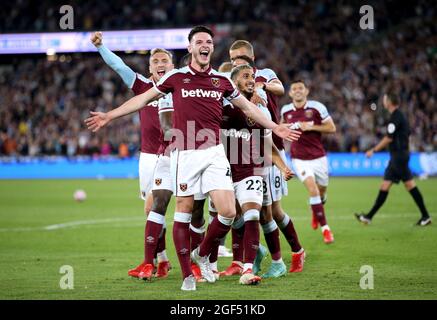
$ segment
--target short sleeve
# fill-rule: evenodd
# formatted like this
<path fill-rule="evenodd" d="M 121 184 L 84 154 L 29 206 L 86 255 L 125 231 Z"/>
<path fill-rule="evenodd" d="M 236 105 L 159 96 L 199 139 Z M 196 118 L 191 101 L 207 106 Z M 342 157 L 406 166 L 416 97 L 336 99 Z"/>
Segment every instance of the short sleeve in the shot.
<path fill-rule="evenodd" d="M 158 102 L 158 112 L 160 113 L 174 110 L 173 105 L 173 103 L 172 94 L 170 93 L 165 96 L 159 99 Z"/>
<path fill-rule="evenodd" d="M 174 91 L 175 80 L 178 69 L 175 69 L 167 73 L 155 84 L 155 88 L 162 94 L 166 94 L 170 93 Z"/>
<path fill-rule="evenodd" d="M 321 103 L 317 102 L 315 106 L 320 115 L 322 122 L 326 120 L 330 117 L 330 115 L 325 105 Z"/>
<path fill-rule="evenodd" d="M 152 87 L 152 81 L 149 79 L 148 79 L 140 74 L 137 73 L 132 85 L 131 88 L 135 95 L 137 95 L 141 94 L 145 92 Z"/>
<path fill-rule="evenodd" d="M 267 83 L 272 81 L 278 79 L 278 78 L 275 72 L 271 69 L 266 68 L 259 71 L 259 76 L 265 79 L 265 83 L 266 81 Z"/>

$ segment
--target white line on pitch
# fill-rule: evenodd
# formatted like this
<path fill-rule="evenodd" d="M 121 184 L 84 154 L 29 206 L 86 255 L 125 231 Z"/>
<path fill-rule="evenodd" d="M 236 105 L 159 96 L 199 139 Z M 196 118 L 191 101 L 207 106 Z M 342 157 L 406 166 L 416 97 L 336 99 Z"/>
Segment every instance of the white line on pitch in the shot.
<path fill-rule="evenodd" d="M 117 218 L 94 219 L 92 220 L 81 220 L 43 226 L 37 227 L 28 227 L 6 228 L 0 228 L 0 232 L 20 232 L 43 231 L 52 231 L 61 229 L 72 228 L 83 226 L 106 224 L 112 224 L 120 222 L 139 221 L 144 222 L 146 218 L 142 217 L 119 217 Z M 403 214 L 380 214 L 377 218 L 387 219 L 390 218 L 411 218 L 415 217 L 419 213 L 407 213 Z M 330 215 L 328 220 L 354 220 L 355 218 L 351 215 L 346 216 L 344 215 L 340 216 Z M 307 217 L 291 217 L 293 221 L 305 221 L 310 219 L 310 215 Z"/>

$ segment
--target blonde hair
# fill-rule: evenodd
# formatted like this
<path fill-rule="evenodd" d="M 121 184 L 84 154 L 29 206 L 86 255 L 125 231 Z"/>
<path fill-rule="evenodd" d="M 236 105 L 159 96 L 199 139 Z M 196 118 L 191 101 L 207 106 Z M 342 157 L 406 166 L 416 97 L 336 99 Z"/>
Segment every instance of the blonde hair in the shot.
<path fill-rule="evenodd" d="M 253 47 L 251 43 L 245 40 L 237 40 L 231 45 L 230 50 L 230 51 L 235 50 L 242 48 L 244 48 L 248 50 L 252 56 L 254 55 L 254 51 Z"/>
<path fill-rule="evenodd" d="M 173 54 L 169 51 L 163 48 L 155 48 L 150 51 L 150 58 L 152 58 L 155 54 L 160 53 L 164 53 L 168 55 L 171 61 L 173 60 Z"/>

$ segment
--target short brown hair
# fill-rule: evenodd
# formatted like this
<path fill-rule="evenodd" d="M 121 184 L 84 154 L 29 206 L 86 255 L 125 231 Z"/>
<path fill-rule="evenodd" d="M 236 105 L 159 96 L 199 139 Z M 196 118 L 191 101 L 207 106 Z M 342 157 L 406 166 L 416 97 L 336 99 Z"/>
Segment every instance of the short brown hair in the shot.
<path fill-rule="evenodd" d="M 173 54 L 169 51 L 163 48 L 155 48 L 150 51 L 150 58 L 152 58 L 152 56 L 158 53 L 164 53 L 168 55 L 171 61 L 173 60 Z"/>
<path fill-rule="evenodd" d="M 248 69 L 253 70 L 253 68 L 248 64 L 243 64 L 238 66 L 237 66 L 232 69 L 231 74 L 231 79 L 234 80 L 242 70 Z"/>
<path fill-rule="evenodd" d="M 400 101 L 398 94 L 392 91 L 388 91 L 384 94 L 386 95 L 388 100 L 395 106 L 399 105 Z"/>
<path fill-rule="evenodd" d="M 232 69 L 232 63 L 228 61 L 226 61 L 222 63 L 218 69 L 219 72 L 230 72 Z"/>
<path fill-rule="evenodd" d="M 301 83 L 304 84 L 305 87 L 307 87 L 307 86 L 304 80 L 302 79 L 295 79 L 297 80 L 293 80 L 290 85 L 290 86 L 297 83 Z"/>
<path fill-rule="evenodd" d="M 192 39 L 195 34 L 202 32 L 209 34 L 212 37 L 210 38 L 214 38 L 214 34 L 212 30 L 209 28 L 205 26 L 199 25 L 201 26 L 196 26 L 192 28 L 188 36 L 188 39 L 190 43 Z"/>
<path fill-rule="evenodd" d="M 250 50 L 251 55 L 254 55 L 254 50 L 252 45 L 249 41 L 243 40 L 237 40 L 231 45 L 230 50 L 236 50 L 242 48 L 246 48 L 249 52 Z"/>

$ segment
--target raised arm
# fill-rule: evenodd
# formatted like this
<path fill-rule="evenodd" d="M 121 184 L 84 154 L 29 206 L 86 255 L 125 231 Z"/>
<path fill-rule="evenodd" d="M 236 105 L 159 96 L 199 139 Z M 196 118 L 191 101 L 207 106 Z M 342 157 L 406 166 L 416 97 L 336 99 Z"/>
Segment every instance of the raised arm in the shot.
<path fill-rule="evenodd" d="M 290 130 L 286 124 L 277 125 L 276 123 L 268 119 L 260 109 L 255 105 L 246 99 L 243 95 L 239 95 L 238 97 L 233 99 L 231 102 L 233 105 L 241 109 L 246 116 L 252 119 L 258 123 L 258 124 L 267 129 L 271 129 L 275 134 L 284 139 L 291 141 L 296 141 L 300 136 L 301 132 L 294 130 Z"/>
<path fill-rule="evenodd" d="M 136 77 L 136 73 L 128 66 L 123 62 L 123 60 L 107 48 L 103 43 L 103 36 L 102 32 L 95 32 L 91 37 L 91 41 L 96 48 L 97 48 L 99 53 L 102 57 L 106 64 L 114 70 L 122 79 L 125 84 L 130 88 L 132 88 L 134 82 Z"/>
<path fill-rule="evenodd" d="M 139 110 L 147 104 L 163 96 L 155 87 L 153 87 L 141 94 L 134 97 L 127 101 L 119 107 L 112 110 L 106 113 L 102 112 L 90 112 L 91 116 L 85 120 L 87 127 L 94 132 L 105 126 L 113 120 L 123 116 L 134 112 Z"/>

